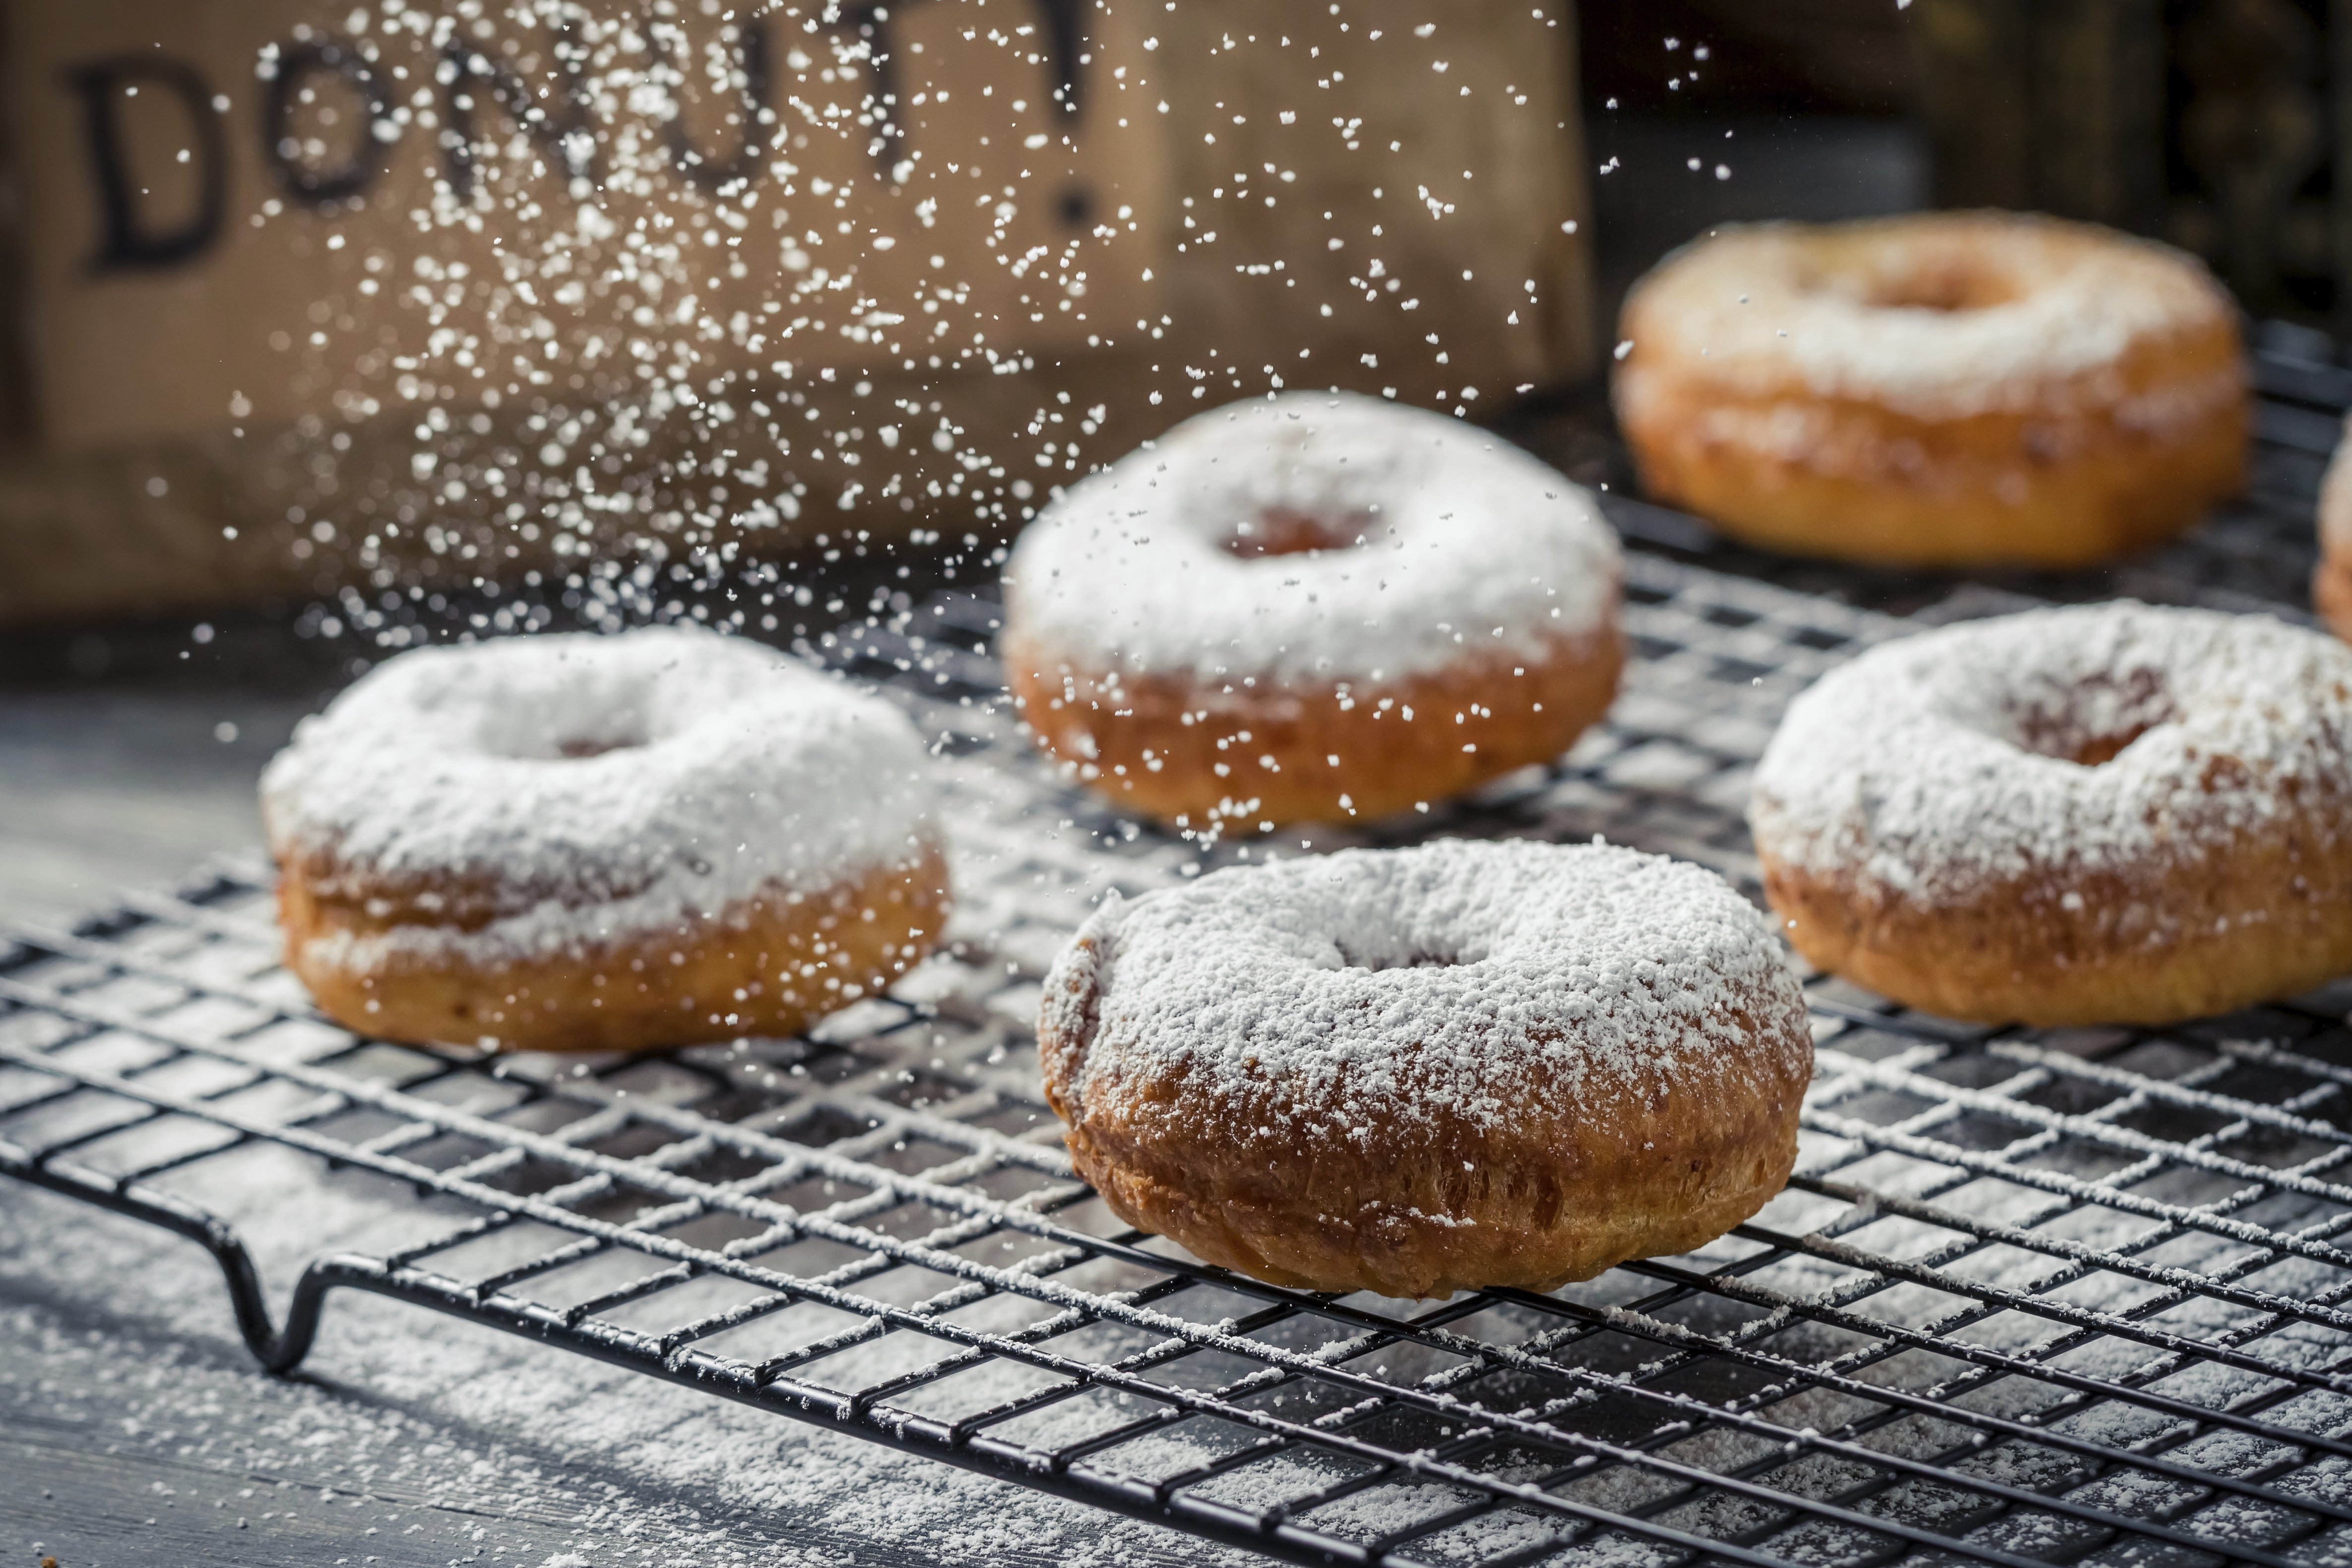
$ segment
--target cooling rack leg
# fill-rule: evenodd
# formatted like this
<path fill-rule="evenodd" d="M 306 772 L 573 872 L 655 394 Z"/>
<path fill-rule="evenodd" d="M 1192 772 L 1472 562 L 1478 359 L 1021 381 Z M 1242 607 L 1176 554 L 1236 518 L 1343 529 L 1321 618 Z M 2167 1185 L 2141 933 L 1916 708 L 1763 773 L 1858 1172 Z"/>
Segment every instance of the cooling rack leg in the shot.
<path fill-rule="evenodd" d="M 1181 1518 L 1143 1484 L 1120 1489 L 1081 1484 L 1060 1469 L 1042 1470 L 981 1455 L 958 1444 L 928 1440 L 908 1426 L 848 1413 L 845 1400 L 806 1400 L 758 1383 L 748 1368 L 730 1368 L 649 1352 L 643 1343 L 597 1333 L 545 1307 L 498 1297 L 483 1298 L 456 1281 L 358 1254 L 323 1257 L 309 1267 L 297 1286 L 277 1355 L 256 1351 L 271 1371 L 286 1372 L 300 1362 L 315 1335 L 324 1298 L 335 1288 L 356 1290 L 426 1309 L 799 1421 L 835 1429 L 845 1426 L 886 1447 L 1153 1524 L 1178 1529 L 1305 1568 L 1368 1568 L 1376 1559 L 1368 1552 L 1338 1545 L 1287 1526 L 1267 1531 L 1244 1510 L 1199 1510 Z"/>
<path fill-rule="evenodd" d="M 272 1373 L 289 1373 L 300 1363 L 316 1335 L 320 1301 L 330 1280 L 317 1279 L 318 1266 L 307 1270 L 297 1289 L 283 1333 L 273 1328 L 251 1255 L 232 1227 L 216 1217 L 172 1195 L 135 1187 L 121 1188 L 79 1173 L 58 1172 L 0 1151 L 0 1172 L 33 1185 L 174 1232 L 204 1246 L 220 1267 L 240 1334 L 257 1361 Z"/>

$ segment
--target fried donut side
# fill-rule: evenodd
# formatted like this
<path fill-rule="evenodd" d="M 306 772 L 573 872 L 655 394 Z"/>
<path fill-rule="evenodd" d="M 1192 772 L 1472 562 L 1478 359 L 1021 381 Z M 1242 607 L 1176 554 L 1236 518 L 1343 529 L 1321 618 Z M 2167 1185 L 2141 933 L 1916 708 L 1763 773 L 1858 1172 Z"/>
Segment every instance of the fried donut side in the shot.
<path fill-rule="evenodd" d="M 2233 405 L 2158 437 L 2099 411 L 2059 418 L 2004 413 L 1929 422 L 1848 399 L 1815 398 L 1795 385 L 1731 400 L 1693 386 L 1664 387 L 1627 399 L 1626 430 L 1641 458 L 1646 494 L 1708 519 L 1739 540 L 1769 550 L 1888 566 L 1958 566 L 1996 563 L 2074 568 L 2150 549 L 2183 532 L 2242 487 L 2249 435 L 2248 413 Z M 2199 342 L 2142 351 L 2116 373 L 2152 392 L 2234 357 L 2236 342 L 2216 334 Z"/>
<path fill-rule="evenodd" d="M 328 1016 L 360 1034 L 412 1044 L 469 1043 L 512 1050 L 640 1050 L 757 1035 L 791 1036 L 852 1001 L 885 989 L 937 945 L 949 910 L 947 863 L 935 843 L 905 866 L 879 866 L 810 894 L 777 890 L 671 928 L 534 952 L 503 941 L 467 941 L 488 920 L 450 915 L 468 902 L 456 887 L 387 900 L 383 886 L 328 862 L 281 866 L 278 898 L 288 963 Z M 437 910 L 428 929 L 416 918 L 426 897 Z"/>
<path fill-rule="evenodd" d="M 2317 505 L 2317 533 L 2321 555 L 2315 568 L 2312 588 L 2314 607 L 2338 637 L 2352 642 L 2352 458 L 2347 458 L 2347 444 L 2341 437 L 2325 474 Z"/>
<path fill-rule="evenodd" d="M 2084 564 L 2149 547 L 2182 531 L 2242 485 L 2252 414 L 2232 306 L 2195 261 L 2147 242 L 2090 227 L 2006 214 L 1943 214 L 1814 228 L 1783 224 L 1727 232 L 1669 258 L 1630 298 L 1620 332 L 1629 349 L 1616 374 L 1616 406 L 1649 495 L 1705 515 L 1734 537 L 1770 549 L 1888 565 Z"/>
<path fill-rule="evenodd" d="M 1493 1285 L 1548 1289 L 1635 1258 L 1691 1250 L 1752 1215 L 1786 1183 L 1812 1054 L 1801 994 L 1763 921 L 1707 871 L 1623 850 L 1510 842 L 1365 851 L 1229 873 L 1097 914 L 1049 976 L 1038 1034 L 1047 1096 L 1067 1124 L 1074 1163 L 1124 1220 L 1171 1237 L 1206 1260 L 1292 1288 L 1422 1298 Z"/>
<path fill-rule="evenodd" d="M 1768 900 L 1785 919 L 1788 941 L 1811 963 L 1914 1007 L 1955 1019 L 2052 1026 L 2109 1024 L 2158 1025 L 2210 1016 L 2315 988 L 2352 969 L 2352 847 L 2336 826 L 2299 812 L 2270 831 L 2243 839 L 2222 865 L 2205 860 L 2149 868 L 2140 872 L 2044 872 L 1989 884 L 1974 894 L 1923 906 L 1853 874 L 1818 873 L 1761 852 Z M 2346 802 L 2322 808 L 2339 822 Z"/>
<path fill-rule="evenodd" d="M 1812 963 L 1911 1006 L 1961 1019 L 2046 1026 L 2175 1023 L 2301 992 L 2352 970 L 2352 648 L 2269 618 L 2123 604 L 2035 612 L 1955 626 L 1881 647 L 1834 671 L 1797 700 L 1759 767 L 1750 815 L 1769 899 L 1796 949 Z"/>
<path fill-rule="evenodd" d="M 1123 807 L 1180 825 L 1371 819 L 1462 794 L 1516 768 L 1555 760 L 1606 712 L 1614 698 L 1623 661 L 1623 642 L 1612 610 L 1604 626 L 1580 636 L 1549 637 L 1542 654 L 1477 653 L 1428 675 L 1377 682 L 1210 684 L 1186 672 L 1130 676 L 1009 634 L 1004 664 L 1022 711 L 1048 750 L 1069 762 L 1085 782 Z"/>
<path fill-rule="evenodd" d="M 2352 560 L 2335 553 L 2323 553 L 2313 573 L 2312 594 L 2314 609 L 2338 637 L 2352 641 Z"/>

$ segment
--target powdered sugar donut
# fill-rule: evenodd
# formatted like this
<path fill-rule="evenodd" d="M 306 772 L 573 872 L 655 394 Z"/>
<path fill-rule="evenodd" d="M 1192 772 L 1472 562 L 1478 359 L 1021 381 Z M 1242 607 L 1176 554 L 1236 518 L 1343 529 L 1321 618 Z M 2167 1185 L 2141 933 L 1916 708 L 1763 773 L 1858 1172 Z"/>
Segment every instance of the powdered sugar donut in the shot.
<path fill-rule="evenodd" d="M 1620 419 L 1651 494 L 1692 508 L 1737 537 L 1769 548 L 1891 564 L 2084 563 L 2158 542 L 2188 527 L 2242 482 L 2250 408 L 2234 306 L 2199 262 L 2179 252 L 2105 230 L 2015 214 L 1933 214 L 1818 227 L 1781 224 L 1727 230 L 1670 256 L 1628 299 L 1615 393 Z"/>
<path fill-rule="evenodd" d="M 2296 993 L 2352 969 L 2352 647 L 2269 618 L 2123 604 L 2035 612 L 1942 629 L 1874 649 L 1824 678 L 1792 704 L 1757 773 L 1750 815 L 1769 897 L 1804 956 L 1889 997 L 1952 1017 L 2041 1025 L 2173 1022 Z"/>
<path fill-rule="evenodd" d="M 920 738 L 902 713 L 784 654 L 699 630 L 649 628 L 613 637 L 545 636 L 412 652 L 385 663 L 300 727 L 262 780 L 264 823 L 278 871 L 288 962 L 330 1016 L 355 1030 L 394 1039 L 532 1048 L 628 1049 L 800 1029 L 813 1018 L 886 984 L 937 943 L 948 892 Z"/>
<path fill-rule="evenodd" d="M 1297 1288 L 1423 1297 L 1488 1285 L 1547 1289 L 1633 1258 L 1689 1250 L 1749 1216 L 1782 1186 L 1790 1169 L 1812 1051 L 1802 994 L 1764 919 L 1717 876 L 1699 868 L 1616 847 L 1455 841 L 1229 870 L 1128 903 L 1111 899 L 1078 932 L 1048 975 L 1038 1028 L 1045 1086 L 1080 1172 L 1129 1223 L 1169 1236 L 1207 1260 Z"/>
<path fill-rule="evenodd" d="M 1612 700 L 1622 656 L 1617 617 L 1621 569 L 1614 538 L 1585 492 L 1529 457 L 1459 421 L 1352 395 L 1294 394 L 1211 411 L 1076 486 L 1024 533 L 1007 572 L 1006 668 L 1023 715 L 1043 743 L 1118 804 L 1185 825 L 1372 817 L 1458 793 L 1512 768 L 1558 757 Z"/>

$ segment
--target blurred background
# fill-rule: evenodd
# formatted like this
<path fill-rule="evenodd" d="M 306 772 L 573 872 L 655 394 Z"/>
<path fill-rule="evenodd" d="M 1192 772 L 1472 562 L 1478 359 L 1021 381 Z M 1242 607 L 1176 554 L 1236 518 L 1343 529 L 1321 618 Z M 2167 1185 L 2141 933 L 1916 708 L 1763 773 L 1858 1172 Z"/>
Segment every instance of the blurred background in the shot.
<path fill-rule="evenodd" d="M 667 140 L 644 153 L 697 204 L 640 212 L 641 231 L 765 215 L 724 150 L 752 145 L 740 110 L 839 79 L 837 110 L 889 87 L 899 121 L 845 132 L 845 168 L 931 152 L 877 184 L 908 195 L 908 246 L 862 252 L 857 322 L 803 316 L 798 366 L 773 359 L 792 333 L 780 316 L 851 279 L 793 237 L 747 279 L 698 276 L 691 245 L 660 258 L 545 220 L 567 175 L 622 186 L 567 115 L 589 113 L 564 37 L 422 8 L 159 7 L 118 0 L 82 8 L 13 7 L 5 48 L 12 107 L 0 172 L 0 904 L 49 918 L 254 837 L 252 778 L 299 716 L 388 650 L 445 637 L 688 614 L 789 643 L 906 604 L 925 584 L 992 576 L 992 554 L 1061 481 L 1167 425 L 1194 397 L 1336 381 L 1490 420 L 1590 483 L 1626 483 L 1608 418 L 1601 352 L 1627 287 L 1664 254 L 1716 223 L 1992 205 L 2084 217 L 2168 239 L 2208 259 L 2272 336 L 2325 359 L 2352 310 L 2352 13 L 2328 0 L 1661 0 L 1637 5 L 1118 9 L 1002 4 L 1003 36 L 1043 85 L 1015 126 L 1024 164 L 983 232 L 911 199 L 945 160 L 989 142 L 991 121 L 947 122 L 941 74 L 927 106 L 908 42 L 869 7 L 768 14 L 758 51 L 742 19 L 704 5 L 645 49 L 673 59 Z M 446 392 L 480 370 L 466 343 L 542 333 L 595 384 L 580 333 L 510 261 L 640 282 L 644 362 L 700 333 L 746 352 L 571 411 Z M 989 312 L 958 363 L 890 351 L 871 376 L 840 343 L 943 278 L 925 303 Z M 1060 314 L 1007 293 L 1006 268 L 958 269 L 1003 244 L 1057 268 Z M 239 283 L 187 291 L 214 234 Z M 846 198 L 776 131 L 809 200 Z M 393 217 L 390 261 L 333 231 Z M 1132 139 L 1174 103 L 1166 148 L 1139 153 Z M 801 443 L 770 471 L 753 451 L 788 429 Z"/>

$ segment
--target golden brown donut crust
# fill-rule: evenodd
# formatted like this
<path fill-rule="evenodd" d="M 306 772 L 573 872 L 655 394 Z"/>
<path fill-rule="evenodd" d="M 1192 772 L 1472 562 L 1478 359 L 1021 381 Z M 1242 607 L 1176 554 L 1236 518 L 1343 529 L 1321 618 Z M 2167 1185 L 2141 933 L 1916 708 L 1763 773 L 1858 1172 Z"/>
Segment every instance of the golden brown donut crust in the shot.
<path fill-rule="evenodd" d="M 338 960 L 339 936 L 365 940 L 419 925 L 464 932 L 488 923 L 481 891 L 449 883 L 394 888 L 375 884 L 323 857 L 280 862 L 278 897 L 287 962 L 330 1018 L 360 1034 L 414 1044 L 469 1044 L 509 1050 L 635 1051 L 759 1035 L 792 1035 L 861 995 L 879 992 L 938 945 L 949 904 L 945 856 L 934 843 L 907 865 L 874 868 L 812 895 L 763 897 L 659 936 L 609 942 L 590 951 L 473 962 L 458 955 L 393 949 L 357 967 Z"/>
<path fill-rule="evenodd" d="M 1618 417 L 1649 496 L 1703 515 L 1731 537 L 1766 549 L 1884 565 L 2083 565 L 2157 545 L 2187 529 L 2242 485 L 2251 417 L 2236 323 L 2224 303 L 2168 334 L 2137 339 L 2114 365 L 2032 387 L 2026 406 L 1948 417 L 1918 417 L 1872 400 L 1817 394 L 1793 369 L 1775 385 L 1727 380 L 1706 358 L 1678 351 L 1663 321 L 1677 306 L 1671 289 L 1643 285 L 1628 301 L 1620 335 L 1633 345 L 1615 374 Z M 1943 229 L 1955 267 L 1966 269 L 1974 247 L 1999 247 L 2004 230 L 2029 222 L 1990 215 L 1942 215 L 1878 226 Z M 2153 428 L 2135 425 L 2122 412 L 2134 403 L 2187 395 L 2236 376 L 2240 394 Z M 2032 229 L 2134 254 L 2149 247 L 2087 229 L 2032 221 Z M 1830 233 L 1832 245 L 1867 243 L 1866 237 Z"/>
<path fill-rule="evenodd" d="M 2242 487 L 2249 433 L 2243 409 L 2221 410 L 2182 435 L 2158 441 L 2094 415 L 2072 420 L 2053 435 L 2045 421 L 2009 414 L 1930 423 L 1849 401 L 1822 399 L 1811 409 L 1820 425 L 1802 460 L 1781 459 L 1716 436 L 1706 411 L 1728 409 L 1736 417 L 1769 418 L 1770 404 L 1729 405 L 1692 387 L 1661 391 L 1624 412 L 1623 426 L 1649 497 L 1700 514 L 1731 537 L 1768 550 L 1887 566 L 2033 565 L 2058 568 L 2082 566 L 2154 547 L 2183 532 Z"/>
<path fill-rule="evenodd" d="M 2352 563 L 2333 553 L 2326 553 L 2315 568 L 2312 587 L 2314 607 L 2337 637 L 2352 642 Z"/>
<path fill-rule="evenodd" d="M 1019 710 L 1042 747 L 1075 768 L 1085 784 L 1127 810 L 1184 826 L 1372 819 L 1456 795 L 1521 766 L 1557 760 L 1614 700 L 1623 661 L 1623 642 L 1613 605 L 1602 625 L 1580 637 L 1551 636 L 1536 657 L 1481 650 L 1430 675 L 1392 681 L 1253 687 L 1239 680 L 1209 685 L 1185 673 L 1126 676 L 1076 651 L 1046 647 L 1013 627 L 1004 637 L 1003 660 Z"/>
<path fill-rule="evenodd" d="M 1656 1101 L 1593 1102 L 1556 1084 L 1549 1114 L 1534 1114 L 1506 1134 L 1480 1134 L 1459 1123 L 1448 1138 L 1411 1137 L 1402 1123 L 1372 1123 L 1360 1142 L 1330 1145 L 1312 1163 L 1256 1166 L 1224 1105 L 1190 1085 L 1181 1072 L 1129 1079 L 1115 1101 L 1097 1096 L 1078 1115 L 1064 1091 L 1083 1041 L 1041 1038 L 1049 1102 L 1071 1127 L 1067 1140 L 1076 1169 L 1127 1224 L 1172 1238 L 1205 1261 L 1292 1289 L 1428 1298 L 1493 1286 L 1544 1290 L 1593 1277 L 1627 1259 L 1688 1252 L 1750 1217 L 1784 1186 L 1794 1164 L 1804 1076 L 1790 1075 L 1761 1103 L 1747 1094 L 1687 1091 Z M 1190 1098 L 1198 1110 L 1153 1119 L 1150 1133 L 1139 1136 L 1137 1113 L 1151 1102 L 1181 1108 Z M 1753 1034 L 1768 1026 L 1743 1014 L 1738 1026 Z"/>
<path fill-rule="evenodd" d="M 1973 897 L 1926 906 L 1865 888 L 1854 877 L 1811 872 L 1759 848 L 1768 900 L 1784 921 L 1787 939 L 1810 963 L 1905 1005 L 1957 1020 L 2054 1026 L 2102 1024 L 2160 1025 L 2209 1016 L 2310 990 L 2352 970 L 2352 907 L 2340 894 L 2352 884 L 2352 838 L 2292 820 L 2248 843 L 2219 867 L 2210 859 L 2145 868 L 2136 877 L 2100 872 L 2014 879 L 1983 888 Z M 2163 940 L 2130 925 L 2134 914 L 2162 910 L 2183 939 Z"/>

